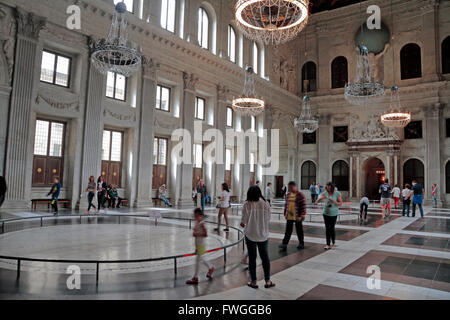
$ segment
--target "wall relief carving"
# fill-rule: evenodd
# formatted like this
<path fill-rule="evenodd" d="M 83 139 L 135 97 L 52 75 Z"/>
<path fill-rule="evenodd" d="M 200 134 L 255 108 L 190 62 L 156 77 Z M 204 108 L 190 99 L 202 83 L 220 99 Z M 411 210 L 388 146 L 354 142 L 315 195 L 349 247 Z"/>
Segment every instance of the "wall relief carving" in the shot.
<path fill-rule="evenodd" d="M 15 38 L 17 29 L 15 20 L 10 9 L 4 6 L 0 6 L 0 47 L 5 57 L 7 65 L 8 73 L 6 79 L 7 84 L 11 85 L 12 80 L 12 76 L 14 64 Z"/>
<path fill-rule="evenodd" d="M 367 118 L 369 119 L 360 119 L 359 116 L 353 115 L 350 122 L 350 129 L 349 142 L 358 142 L 381 141 L 396 141 L 400 140 L 400 138 L 394 129 L 383 126 L 380 119 L 380 115 L 372 115 Z"/>
<path fill-rule="evenodd" d="M 108 116 L 113 118 L 114 119 L 121 121 L 135 122 L 136 120 L 136 113 L 132 111 L 130 113 L 126 115 L 117 113 L 113 111 L 106 107 L 105 106 L 104 115 L 105 117 Z"/>
<path fill-rule="evenodd" d="M 41 105 L 41 100 L 43 101 L 51 107 L 55 109 L 62 110 L 66 110 L 79 112 L 80 110 L 80 105 L 79 101 L 76 101 L 67 103 L 56 101 L 43 95 L 39 93 L 37 96 L 35 101 L 37 105 Z"/>

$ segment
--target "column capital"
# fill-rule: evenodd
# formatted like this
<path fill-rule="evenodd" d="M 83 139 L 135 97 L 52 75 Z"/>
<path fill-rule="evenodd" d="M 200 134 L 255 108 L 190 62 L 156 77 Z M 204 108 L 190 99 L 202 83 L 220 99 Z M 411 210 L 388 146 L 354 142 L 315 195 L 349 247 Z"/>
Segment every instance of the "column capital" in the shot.
<path fill-rule="evenodd" d="M 437 103 L 428 107 L 425 113 L 425 118 L 429 119 L 434 118 L 439 118 L 442 108 L 443 110 L 443 105 L 439 103 Z"/>
<path fill-rule="evenodd" d="M 331 115 L 329 114 L 320 114 L 318 117 L 319 121 L 319 125 L 322 126 L 326 126 L 330 125 L 331 121 Z"/>
<path fill-rule="evenodd" d="M 15 14 L 17 23 L 17 30 L 18 34 L 24 37 L 36 40 L 38 39 L 40 32 L 46 23 L 46 18 L 38 16 L 33 13 L 28 12 L 21 8 L 17 6 Z"/>
<path fill-rule="evenodd" d="M 194 75 L 196 74 L 185 72 L 183 72 L 184 89 L 190 91 L 195 92 L 196 86 L 198 84 L 199 78 Z"/>
<path fill-rule="evenodd" d="M 157 78 L 157 74 L 160 69 L 160 64 L 153 59 L 154 58 L 149 58 L 144 56 L 142 66 L 142 74 L 143 78 L 154 80 L 158 79 Z"/>
<path fill-rule="evenodd" d="M 225 103 L 227 102 L 229 97 L 230 91 L 225 85 L 219 84 L 217 86 L 217 97 L 219 102 L 223 102 Z"/>

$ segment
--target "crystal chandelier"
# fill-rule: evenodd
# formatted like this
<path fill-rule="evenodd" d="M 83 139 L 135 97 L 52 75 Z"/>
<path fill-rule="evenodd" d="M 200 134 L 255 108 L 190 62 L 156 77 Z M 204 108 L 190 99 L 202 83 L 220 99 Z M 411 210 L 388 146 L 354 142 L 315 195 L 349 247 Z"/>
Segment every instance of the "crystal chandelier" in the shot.
<path fill-rule="evenodd" d="M 362 106 L 379 102 L 385 94 L 385 88 L 383 84 L 372 80 L 371 71 L 368 55 L 368 51 L 367 47 L 363 45 L 359 45 L 358 48 L 357 64 L 356 77 L 354 83 L 345 84 L 345 98 L 351 105 Z"/>
<path fill-rule="evenodd" d="M 402 111 L 400 100 L 399 90 L 398 86 L 393 86 L 391 90 L 391 95 L 390 110 L 388 113 L 381 115 L 381 121 L 384 126 L 394 128 L 404 128 L 410 123 L 411 119 L 411 113 Z"/>
<path fill-rule="evenodd" d="M 115 6 L 115 10 L 109 34 L 107 39 L 101 39 L 95 43 L 91 59 L 92 63 L 98 71 L 105 75 L 109 72 L 115 72 L 124 76 L 129 77 L 139 70 L 142 62 L 142 53 L 128 45 L 128 36 L 127 29 L 128 23 L 125 15 L 127 11 L 127 8 L 124 2 L 120 2 Z"/>
<path fill-rule="evenodd" d="M 296 118 L 294 121 L 294 125 L 298 130 L 299 132 L 304 133 L 311 133 L 315 132 L 318 128 L 319 127 L 318 120 L 312 117 L 310 104 L 310 100 L 309 96 L 304 96 L 303 101 L 302 111 L 300 117 L 301 118 Z"/>
<path fill-rule="evenodd" d="M 256 94 L 254 75 L 253 67 L 247 66 L 246 68 L 244 88 L 242 96 L 233 99 L 232 103 L 232 107 L 235 112 L 243 116 L 256 116 L 260 114 L 264 111 L 265 105 L 265 101 L 262 99 L 257 97 Z"/>
<path fill-rule="evenodd" d="M 237 25 L 242 32 L 250 39 L 256 41 L 260 41 L 268 45 L 278 45 L 292 40 L 301 32 L 308 22 L 308 12 L 309 0 L 238 0 L 235 7 L 235 14 Z"/>

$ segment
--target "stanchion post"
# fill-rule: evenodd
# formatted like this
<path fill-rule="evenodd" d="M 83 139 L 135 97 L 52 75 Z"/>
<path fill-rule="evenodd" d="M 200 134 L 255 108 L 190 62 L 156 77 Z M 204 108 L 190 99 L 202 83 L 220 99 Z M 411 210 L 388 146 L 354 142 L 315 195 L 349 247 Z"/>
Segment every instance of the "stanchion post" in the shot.
<path fill-rule="evenodd" d="M 227 250 L 225 247 L 224 250 L 224 261 L 226 264 L 227 260 L 227 255 L 226 252 L 227 254 Z"/>
<path fill-rule="evenodd" d="M 21 261 L 22 260 L 18 259 L 17 268 L 17 279 L 21 278 L 20 277 L 21 269 Z"/>
<path fill-rule="evenodd" d="M 99 262 L 97 262 L 96 265 L 96 284 L 98 287 L 99 277 Z"/>
<path fill-rule="evenodd" d="M 174 274 L 177 275 L 177 258 L 174 258 Z"/>

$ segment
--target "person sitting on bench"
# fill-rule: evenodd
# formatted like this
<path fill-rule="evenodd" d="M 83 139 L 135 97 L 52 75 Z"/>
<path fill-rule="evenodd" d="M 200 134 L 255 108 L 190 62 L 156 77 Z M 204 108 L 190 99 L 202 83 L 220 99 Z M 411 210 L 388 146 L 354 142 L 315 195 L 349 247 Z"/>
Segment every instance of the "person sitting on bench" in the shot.
<path fill-rule="evenodd" d="M 109 199 L 108 208 L 110 208 L 110 207 L 119 209 L 122 202 L 122 198 L 119 197 L 117 189 L 115 186 L 116 185 L 110 185 L 110 187 L 108 190 Z"/>
<path fill-rule="evenodd" d="M 159 192 L 159 198 L 164 202 L 166 206 L 172 207 L 172 205 L 168 199 L 167 196 L 167 189 L 165 184 L 163 184 L 159 189 L 158 194 Z"/>

